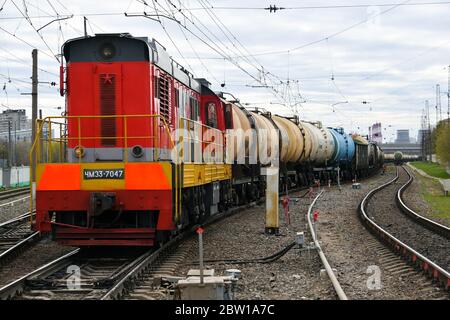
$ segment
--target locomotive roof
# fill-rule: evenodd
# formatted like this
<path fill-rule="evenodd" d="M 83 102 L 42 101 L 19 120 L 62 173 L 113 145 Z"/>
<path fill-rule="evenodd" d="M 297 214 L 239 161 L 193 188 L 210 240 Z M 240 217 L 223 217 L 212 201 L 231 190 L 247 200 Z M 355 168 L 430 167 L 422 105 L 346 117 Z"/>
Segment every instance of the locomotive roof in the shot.
<path fill-rule="evenodd" d="M 92 51 L 92 47 L 97 44 L 109 42 L 119 48 L 119 56 L 110 60 L 110 62 L 121 61 L 148 61 L 154 64 L 194 91 L 201 92 L 201 85 L 200 81 L 196 80 L 190 72 L 169 56 L 165 47 L 160 44 L 157 40 L 153 39 L 151 41 L 146 37 L 134 37 L 127 33 L 106 33 L 104 34 L 97 34 L 94 36 L 83 37 L 71 39 L 65 42 L 62 48 L 62 52 L 67 62 L 98 62 L 102 60 L 96 50 Z M 120 50 L 120 47 L 125 48 L 127 50 Z M 72 50 L 73 46 L 77 50 Z"/>

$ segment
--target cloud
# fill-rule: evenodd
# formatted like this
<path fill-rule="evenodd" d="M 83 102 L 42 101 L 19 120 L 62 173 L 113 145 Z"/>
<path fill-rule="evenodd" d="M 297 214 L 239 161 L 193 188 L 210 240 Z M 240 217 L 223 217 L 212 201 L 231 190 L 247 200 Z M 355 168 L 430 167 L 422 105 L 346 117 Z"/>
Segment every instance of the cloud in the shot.
<path fill-rule="evenodd" d="M 272 13 L 262 10 L 213 10 L 220 20 L 212 19 L 204 9 L 191 12 L 200 19 L 195 26 L 188 24 L 189 28 L 204 38 L 202 31 L 210 38 L 207 43 L 215 43 L 220 51 L 231 56 L 238 54 L 284 51 L 283 54 L 258 55 L 246 62 L 241 58 L 238 62 L 255 77 L 259 76 L 257 70 L 261 66 L 286 82 L 288 75 L 291 82 L 297 79 L 301 94 L 307 100 L 299 110 L 301 119 L 320 120 L 326 125 L 342 125 L 348 130 L 361 130 L 364 134 L 371 123 L 379 120 L 386 126 L 391 125 L 392 130 L 404 128 L 418 129 L 425 98 L 434 106 L 436 83 L 440 83 L 442 91 L 446 90 L 450 50 L 448 19 L 449 5 L 420 6 L 398 7 L 374 20 L 365 21 L 374 9 L 361 8 L 302 10 L 286 10 Z M 17 36 L 12 36 L 0 30 L 0 84 L 7 84 L 7 92 L 0 92 L 0 103 L 29 109 L 31 97 L 20 94 L 30 90 L 31 60 L 32 47 L 38 47 L 40 68 L 48 72 L 40 71 L 40 106 L 46 114 L 59 114 L 54 107 L 65 105 L 56 88 L 44 82 L 58 81 L 59 65 L 51 53 L 58 53 L 64 40 L 83 35 L 83 14 L 113 13 L 153 11 L 137 1 L 73 1 L 51 1 L 58 14 L 76 14 L 72 19 L 52 23 L 40 32 L 51 49 L 50 51 L 26 19 L 4 19 L 22 16 L 10 0 L 0 14 L 1 27 Z M 134 35 L 152 37 L 164 44 L 171 55 L 182 64 L 191 66 L 195 75 L 208 78 L 216 90 L 221 90 L 220 83 L 225 82 L 227 91 L 231 91 L 244 102 L 254 103 L 275 113 L 289 115 L 293 110 L 269 102 L 281 102 L 267 89 L 250 87 L 255 81 L 236 67 L 223 59 L 206 45 L 187 32 L 183 33 L 176 23 L 164 19 L 164 24 L 170 36 L 182 53 L 182 57 L 166 35 L 158 22 L 139 17 L 127 18 L 121 15 L 88 15 L 88 33 L 100 33 L 129 32 Z M 25 2 L 27 11 L 35 28 L 39 28 L 53 19 L 44 16 L 56 14 L 47 2 Z M 276 4 L 284 7 L 337 4 L 329 1 L 286 1 Z M 235 0 L 208 1 L 215 6 L 243 7 L 243 2 Z M 262 7 L 270 5 L 270 1 L 245 1 L 245 7 Z M 287 50 L 325 38 L 331 35 L 329 39 L 286 54 Z M 224 24 L 245 47 L 241 48 L 230 34 L 226 38 Z M 201 6 L 199 1 L 180 1 L 188 8 Z M 336 36 L 332 35 L 360 22 L 364 22 Z M 333 110 L 331 104 L 347 100 L 350 104 L 340 104 Z M 25 10 L 22 1 L 14 1 L 21 10 Z M 347 0 L 345 4 L 360 4 L 360 2 Z M 197 54 L 204 58 L 201 63 L 195 58 Z M 362 101 L 373 102 L 363 106 Z M 190 18 L 190 11 L 183 11 Z M 165 6 L 165 0 L 157 2 Z M 379 11 L 388 9 L 380 6 Z M 333 74 L 335 84 L 330 80 Z M 9 84 L 8 77 L 14 78 Z M 178 7 L 180 2 L 173 1 Z M 186 42 L 185 33 L 190 42 Z"/>

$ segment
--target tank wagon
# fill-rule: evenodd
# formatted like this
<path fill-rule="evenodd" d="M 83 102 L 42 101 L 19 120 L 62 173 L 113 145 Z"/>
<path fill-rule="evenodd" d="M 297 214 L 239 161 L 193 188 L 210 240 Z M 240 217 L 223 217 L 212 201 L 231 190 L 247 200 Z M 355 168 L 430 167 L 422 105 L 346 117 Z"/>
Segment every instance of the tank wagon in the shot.
<path fill-rule="evenodd" d="M 61 66 L 60 92 L 66 98 L 66 110 L 61 117 L 48 117 L 38 122 L 38 137 L 31 150 L 37 153 L 35 193 L 31 193 L 36 201 L 36 216 L 33 227 L 63 244 L 81 246 L 153 246 L 168 239 L 184 229 L 230 207 L 257 199 L 264 195 L 265 183 L 264 168 L 271 166 L 279 167 L 281 190 L 312 185 L 318 180 L 361 177 L 382 166 L 382 150 L 359 136 L 350 136 L 341 128 L 325 128 L 318 122 L 307 122 L 298 118 L 273 115 L 265 110 L 244 108 L 238 101 L 226 99 L 226 94 L 212 91 L 208 80 L 194 78 L 190 72 L 170 58 L 164 47 L 153 39 L 132 37 L 128 34 L 102 34 L 92 37 L 78 38 L 67 41 L 62 48 L 65 64 Z M 49 135 L 42 135 L 43 128 L 48 128 Z"/>
<path fill-rule="evenodd" d="M 404 160 L 404 154 L 402 152 L 398 151 L 397 150 L 394 154 L 394 163 L 397 165 L 402 164 Z"/>

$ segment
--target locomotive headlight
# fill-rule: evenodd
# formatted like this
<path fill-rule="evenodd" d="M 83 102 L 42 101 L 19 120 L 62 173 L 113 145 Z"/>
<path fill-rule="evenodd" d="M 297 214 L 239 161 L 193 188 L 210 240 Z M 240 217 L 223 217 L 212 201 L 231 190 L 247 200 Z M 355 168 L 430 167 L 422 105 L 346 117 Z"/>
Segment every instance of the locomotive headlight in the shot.
<path fill-rule="evenodd" d="M 143 156 L 144 152 L 143 148 L 141 146 L 137 145 L 135 145 L 134 147 L 133 145 L 131 152 L 132 150 L 132 154 L 135 158 L 139 158 Z"/>
<path fill-rule="evenodd" d="M 74 149 L 74 154 L 76 158 L 83 158 L 85 154 L 84 148 L 81 146 L 76 146 Z"/>
<path fill-rule="evenodd" d="M 115 56 L 116 50 L 114 46 L 110 43 L 104 43 L 100 48 L 100 56 L 105 60 L 110 60 Z"/>

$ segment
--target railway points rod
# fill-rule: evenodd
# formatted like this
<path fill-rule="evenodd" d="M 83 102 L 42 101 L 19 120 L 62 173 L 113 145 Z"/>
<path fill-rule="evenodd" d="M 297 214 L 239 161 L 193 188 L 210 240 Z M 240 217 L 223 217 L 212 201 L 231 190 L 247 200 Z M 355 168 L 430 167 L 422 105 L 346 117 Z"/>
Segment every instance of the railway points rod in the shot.
<path fill-rule="evenodd" d="M 346 295 L 335 275 L 325 255 L 322 250 L 319 242 L 314 228 L 311 220 L 312 210 L 317 200 L 321 197 L 325 190 L 322 190 L 314 199 L 309 207 L 307 215 L 308 223 L 314 242 L 316 248 L 318 252 L 320 258 L 326 270 L 327 274 L 330 279 L 335 290 L 340 300 L 348 300 Z"/>
<path fill-rule="evenodd" d="M 81 250 L 78 248 L 50 262 L 39 268 L 16 280 L 6 285 L 0 289 L 0 299 L 6 300 L 14 297 L 18 293 L 22 292 L 26 285 L 26 280 L 30 278 L 38 275 L 58 265 L 68 259 L 72 257 Z"/>

